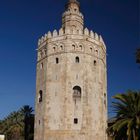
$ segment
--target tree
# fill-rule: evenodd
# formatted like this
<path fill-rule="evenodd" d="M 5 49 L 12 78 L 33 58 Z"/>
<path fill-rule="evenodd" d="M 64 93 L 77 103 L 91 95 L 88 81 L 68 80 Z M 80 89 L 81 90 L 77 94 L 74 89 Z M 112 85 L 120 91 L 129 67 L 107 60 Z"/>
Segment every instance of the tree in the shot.
<path fill-rule="evenodd" d="M 3 120 L 1 120 L 0 125 L 0 133 L 5 135 L 6 136 L 6 140 L 19 140 L 19 137 L 22 138 L 23 132 L 23 125 L 22 121 L 23 117 L 22 117 L 20 112 L 17 111 L 16 113 L 15 111 L 13 112 L 9 115 Z"/>
<path fill-rule="evenodd" d="M 136 62 L 139 63 L 140 63 L 140 49 L 137 49 L 136 54 Z"/>
<path fill-rule="evenodd" d="M 112 97 L 118 101 L 113 102 L 113 107 L 116 114 L 116 116 L 114 122 L 109 125 L 107 132 L 108 130 L 109 135 L 111 135 L 114 139 L 115 140 L 140 140 L 140 92 L 130 91 L 129 91 L 125 94 L 118 94 Z"/>
<path fill-rule="evenodd" d="M 4 134 L 6 138 L 5 140 L 24 140 L 25 134 L 25 130 L 27 127 L 28 131 L 28 135 L 27 133 L 26 135 L 28 139 L 29 140 L 33 140 L 34 126 L 34 114 L 32 114 L 33 110 L 31 107 L 27 106 L 23 106 L 20 110 L 16 111 L 15 111 L 11 113 L 5 118 L 2 120 L 0 120 L 0 134 Z M 25 121 L 26 119 L 27 121 Z M 24 123 L 26 122 L 26 124 Z"/>
<path fill-rule="evenodd" d="M 23 114 L 24 118 L 23 122 L 24 120 L 24 139 L 26 140 L 30 140 L 30 136 L 31 126 L 31 120 L 33 116 L 32 111 L 33 113 L 33 111 L 32 107 L 31 107 L 27 105 L 23 106 L 21 109 L 21 113 Z"/>

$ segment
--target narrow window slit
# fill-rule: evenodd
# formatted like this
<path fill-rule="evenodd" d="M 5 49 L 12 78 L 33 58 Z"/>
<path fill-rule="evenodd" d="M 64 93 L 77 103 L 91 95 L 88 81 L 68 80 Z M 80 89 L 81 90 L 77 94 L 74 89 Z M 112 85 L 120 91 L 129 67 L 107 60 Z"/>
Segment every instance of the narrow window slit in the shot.
<path fill-rule="evenodd" d="M 39 92 L 39 103 L 42 102 L 43 98 L 43 91 L 41 89 Z"/>
<path fill-rule="evenodd" d="M 78 118 L 74 118 L 74 124 L 78 124 Z"/>
<path fill-rule="evenodd" d="M 56 58 L 56 64 L 60 63 L 59 62 L 59 58 Z"/>
<path fill-rule="evenodd" d="M 75 60 L 76 63 L 79 63 L 80 62 L 79 57 L 76 57 Z"/>

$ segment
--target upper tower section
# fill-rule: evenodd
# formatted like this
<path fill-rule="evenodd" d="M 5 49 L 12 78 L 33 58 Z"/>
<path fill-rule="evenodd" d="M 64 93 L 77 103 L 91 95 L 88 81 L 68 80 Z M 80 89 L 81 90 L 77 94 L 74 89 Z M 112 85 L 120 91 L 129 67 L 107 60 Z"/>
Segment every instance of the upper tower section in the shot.
<path fill-rule="evenodd" d="M 62 19 L 62 27 L 64 30 L 68 28 L 72 29 L 73 30 L 83 30 L 84 26 L 84 18 L 81 12 L 80 11 L 80 3 L 76 0 L 69 0 L 67 4 L 66 5 L 66 10 L 63 14 Z"/>

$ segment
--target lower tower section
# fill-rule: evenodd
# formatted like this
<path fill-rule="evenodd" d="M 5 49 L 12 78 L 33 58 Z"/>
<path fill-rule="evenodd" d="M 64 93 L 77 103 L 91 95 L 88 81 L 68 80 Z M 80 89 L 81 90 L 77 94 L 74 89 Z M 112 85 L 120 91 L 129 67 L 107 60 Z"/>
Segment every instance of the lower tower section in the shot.
<path fill-rule="evenodd" d="M 35 131 L 35 140 L 100 140 L 106 140 L 107 114 L 106 76 L 106 51 L 102 39 L 98 35 L 98 40 L 90 38 L 90 34 L 85 36 L 87 29 L 85 29 L 83 35 L 75 34 L 64 34 L 60 36 L 53 37 L 53 35 L 49 38 L 39 47 L 38 52 L 37 75 L 37 83 L 36 108 Z"/>

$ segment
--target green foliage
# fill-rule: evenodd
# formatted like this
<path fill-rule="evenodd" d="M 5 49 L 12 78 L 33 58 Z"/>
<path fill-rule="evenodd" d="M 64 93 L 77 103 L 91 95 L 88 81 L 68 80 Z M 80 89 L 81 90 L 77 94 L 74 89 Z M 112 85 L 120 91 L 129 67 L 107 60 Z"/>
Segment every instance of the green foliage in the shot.
<path fill-rule="evenodd" d="M 24 139 L 26 140 L 30 140 L 30 135 L 32 128 L 31 130 L 31 125 L 28 125 L 32 122 L 33 118 L 32 114 L 33 110 L 32 107 L 31 107 L 27 105 L 25 107 L 24 105 L 21 109 L 21 113 L 22 113 L 24 117 L 23 122 L 24 120 Z"/>
<path fill-rule="evenodd" d="M 114 110 L 116 114 L 116 116 L 114 122 L 109 124 L 108 130 L 107 130 L 110 136 L 111 135 L 114 139 L 115 140 L 140 140 L 140 92 L 129 91 L 125 94 L 118 94 L 112 97 L 118 101 L 112 103 L 113 105 Z"/>
<path fill-rule="evenodd" d="M 24 107 L 23 107 L 17 111 L 15 111 L 8 115 L 7 117 L 0 121 L 0 134 L 4 134 L 6 136 L 6 140 L 24 140 L 25 134 L 25 126 L 28 126 L 29 130 L 28 131 L 28 135 L 32 137 L 28 138 L 28 140 L 33 140 L 33 136 L 34 124 L 34 115 L 32 113 L 33 109 L 30 113 L 28 111 L 28 124 L 25 124 L 25 112 L 23 112 Z M 31 110 L 32 108 L 28 106 Z M 26 111 L 25 109 L 24 111 Z"/>

